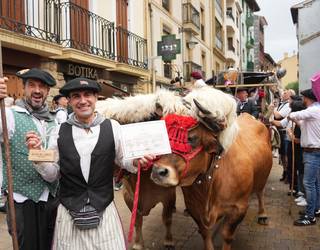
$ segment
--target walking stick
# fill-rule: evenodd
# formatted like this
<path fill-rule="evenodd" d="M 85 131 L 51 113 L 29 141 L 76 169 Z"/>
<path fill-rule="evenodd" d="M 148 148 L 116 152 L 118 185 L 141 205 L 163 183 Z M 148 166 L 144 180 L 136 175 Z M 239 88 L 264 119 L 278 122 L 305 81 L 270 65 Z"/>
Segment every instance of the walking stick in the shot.
<path fill-rule="evenodd" d="M 291 215 L 292 203 L 293 203 L 292 199 L 293 193 L 294 180 L 295 172 L 295 141 L 294 143 L 295 138 L 294 134 L 295 124 L 296 123 L 292 122 L 292 135 L 291 139 L 292 139 L 291 143 L 292 149 L 292 166 L 291 183 L 290 194 L 291 198 L 289 211 L 289 215 Z"/>
<path fill-rule="evenodd" d="M 0 102 L 2 126 L 3 134 L 3 138 L 5 151 L 6 167 L 7 172 L 8 192 L 9 216 L 10 216 L 11 231 L 13 247 L 14 250 L 18 250 L 19 249 L 17 236 L 16 223 L 16 217 L 13 198 L 13 188 L 12 169 L 11 164 L 10 149 L 8 132 L 7 125 L 4 99 L 1 99 Z M 0 77 L 3 77 L 2 60 L 2 51 L 1 40 L 0 42 Z"/>

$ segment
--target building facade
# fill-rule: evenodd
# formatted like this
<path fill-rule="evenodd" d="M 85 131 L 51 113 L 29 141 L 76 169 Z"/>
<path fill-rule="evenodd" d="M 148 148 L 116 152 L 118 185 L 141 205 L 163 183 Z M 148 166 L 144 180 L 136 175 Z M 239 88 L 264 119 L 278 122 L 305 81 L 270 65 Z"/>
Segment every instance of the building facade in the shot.
<path fill-rule="evenodd" d="M 240 36 L 241 28 L 241 16 L 242 10 L 240 2 L 237 0 L 227 0 L 226 3 L 226 28 L 227 32 L 226 55 L 226 60 L 227 68 L 232 68 L 239 69 L 241 60 L 240 59 L 241 43 L 240 45 L 241 39 L 241 34 Z"/>
<path fill-rule="evenodd" d="M 58 89 L 64 85 L 66 81 L 76 77 L 85 77 L 95 79 L 100 83 L 103 90 L 102 95 L 106 97 L 115 94 L 119 95 L 146 91 L 150 87 L 145 83 L 149 76 L 148 68 L 146 31 L 144 25 L 145 13 L 144 8 L 145 0 L 138 0 L 134 2 L 125 0 L 109 0 L 107 6 L 103 0 L 9 0 L 1 2 L 0 11 L 1 16 L 0 29 L 0 38 L 2 42 L 3 62 L 4 75 L 9 76 L 9 95 L 19 99 L 23 93 L 21 80 L 15 76 L 15 72 L 22 69 L 36 67 L 49 71 L 58 81 L 57 87 L 52 89 L 50 95 L 58 94 Z"/>
<path fill-rule="evenodd" d="M 264 28 L 267 24 L 265 17 L 256 15 L 254 15 L 254 70 L 257 71 L 267 71 L 264 67 L 265 56 L 264 43 L 265 43 Z"/>
<path fill-rule="evenodd" d="M 254 12 L 256 12 L 260 10 L 260 8 L 255 0 L 241 0 L 241 3 L 243 12 L 241 16 L 241 54 L 241 63 L 240 63 L 242 71 L 253 71 L 254 69 L 254 46 L 255 42 L 254 29 Z"/>
<path fill-rule="evenodd" d="M 281 79 L 281 83 L 284 88 L 285 88 L 287 84 L 294 82 L 298 82 L 298 60 L 297 55 L 295 52 L 290 56 L 289 57 L 288 53 L 284 53 L 284 55 L 282 59 L 278 62 L 279 67 L 286 69 L 286 75 L 282 78 Z"/>
<path fill-rule="evenodd" d="M 320 23 L 319 19 L 320 7 L 320 0 L 308 0 L 296 5 L 291 8 L 292 19 L 294 24 L 296 24 L 298 47 L 299 55 L 298 53 L 299 75 L 299 89 L 302 90 L 307 89 L 311 87 L 310 79 L 315 73 L 320 71 Z"/>

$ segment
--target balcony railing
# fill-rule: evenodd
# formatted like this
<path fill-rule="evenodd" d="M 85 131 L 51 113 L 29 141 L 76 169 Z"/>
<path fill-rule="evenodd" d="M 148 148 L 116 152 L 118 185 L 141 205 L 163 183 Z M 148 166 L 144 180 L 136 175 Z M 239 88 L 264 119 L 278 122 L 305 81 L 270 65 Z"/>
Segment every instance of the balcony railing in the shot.
<path fill-rule="evenodd" d="M 251 36 L 250 39 L 249 37 L 246 43 L 246 45 L 247 49 L 251 49 L 254 48 L 254 40 Z"/>
<path fill-rule="evenodd" d="M 223 43 L 221 38 L 217 36 L 215 38 L 215 43 L 216 47 L 222 51 L 223 49 Z"/>
<path fill-rule="evenodd" d="M 235 19 L 232 13 L 232 10 L 227 10 L 226 13 L 227 18 L 231 18 L 234 22 L 235 20 Z"/>
<path fill-rule="evenodd" d="M 113 23 L 75 4 L 68 2 L 60 2 L 60 0 L 18 0 L 16 1 L 9 1 L 5 4 L 0 5 L 0 28 L 8 30 L 28 36 L 55 43 L 60 45 L 64 48 L 72 48 L 83 51 L 87 53 L 124 63 L 141 68 L 147 69 L 147 40 L 121 27 L 115 27 Z M 12 11 L 14 8 L 21 11 Z"/>
<path fill-rule="evenodd" d="M 200 28 L 200 15 L 196 8 L 190 3 L 187 3 L 183 4 L 183 23 L 191 23 L 197 27 L 199 30 Z"/>
<path fill-rule="evenodd" d="M 222 7 L 221 4 L 221 0 L 215 0 L 215 8 L 217 12 L 218 12 L 221 17 L 223 17 Z"/>
<path fill-rule="evenodd" d="M 247 64 L 247 71 L 254 71 L 254 63 L 252 61 L 248 61 Z"/>
<path fill-rule="evenodd" d="M 190 82 L 190 76 L 193 71 L 198 71 L 202 73 L 203 75 L 202 67 L 199 65 L 191 61 L 186 61 L 188 62 L 184 62 L 184 80 L 188 82 L 189 80 Z"/>
<path fill-rule="evenodd" d="M 254 16 L 250 13 L 251 14 L 247 14 L 246 19 L 246 23 L 247 27 L 249 27 L 253 26 L 254 22 Z"/>

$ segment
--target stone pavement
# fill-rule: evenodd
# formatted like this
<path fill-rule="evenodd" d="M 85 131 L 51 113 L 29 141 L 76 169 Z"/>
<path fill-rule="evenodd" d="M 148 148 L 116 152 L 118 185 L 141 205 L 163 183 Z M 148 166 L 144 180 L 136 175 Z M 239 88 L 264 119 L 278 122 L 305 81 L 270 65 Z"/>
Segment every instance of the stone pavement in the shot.
<path fill-rule="evenodd" d="M 290 206 L 290 199 L 287 195 L 288 187 L 279 181 L 281 169 L 278 165 L 274 164 L 266 189 L 266 197 L 265 199 L 267 212 L 270 218 L 268 226 L 261 226 L 256 223 L 256 218 L 258 203 L 256 197 L 252 197 L 249 210 L 244 220 L 238 229 L 235 240 L 233 244 L 233 250 L 320 250 L 320 222 L 318 225 L 306 227 L 293 227 L 293 220 L 296 219 L 299 209 L 294 203 Z M 172 230 L 176 245 L 176 249 L 195 250 L 202 249 L 203 245 L 201 237 L 197 231 L 197 227 L 191 218 L 183 216 L 184 205 L 181 191 L 178 188 L 177 203 L 177 211 L 174 215 L 173 220 L 173 228 Z M 145 249 L 163 249 L 164 227 L 161 220 L 162 205 L 158 204 L 144 220 L 143 232 L 145 244 Z M 115 192 L 115 199 L 121 218 L 122 216 L 123 224 L 126 234 L 128 231 L 130 220 L 130 213 L 123 200 L 121 191 Z M 6 230 L 5 218 L 3 214 L 0 214 L 0 250 L 11 249 L 11 239 Z M 219 235 L 215 241 L 216 249 L 220 249 L 221 243 Z M 290 208 L 292 212 L 290 217 L 289 212 Z"/>

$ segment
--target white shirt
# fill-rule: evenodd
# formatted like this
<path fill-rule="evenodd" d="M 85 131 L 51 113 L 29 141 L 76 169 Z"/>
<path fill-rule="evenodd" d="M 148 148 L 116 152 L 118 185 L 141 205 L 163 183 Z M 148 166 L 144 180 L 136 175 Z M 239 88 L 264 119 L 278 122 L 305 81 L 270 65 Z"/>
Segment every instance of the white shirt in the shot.
<path fill-rule="evenodd" d="M 286 103 L 281 103 L 277 109 L 277 110 L 282 117 L 283 118 L 287 117 L 291 111 L 291 110 L 290 106 L 288 102 L 284 102 Z"/>
<path fill-rule="evenodd" d="M 81 169 L 84 179 L 88 182 L 90 172 L 91 154 L 95 147 L 97 143 L 99 137 L 100 131 L 100 126 L 91 127 L 89 133 L 84 129 L 74 126 L 72 126 L 72 134 L 75 146 L 78 153 L 80 157 L 80 165 Z M 123 154 L 121 144 L 120 129 L 120 125 L 116 120 L 111 120 L 111 123 L 114 137 L 115 151 L 115 163 L 130 172 L 136 173 L 136 168 L 132 165 L 132 160 L 126 161 L 123 158 Z M 59 158 L 57 141 L 59 133 L 60 127 L 59 125 L 52 133 L 48 144 L 48 148 L 56 151 L 57 158 L 56 161 L 57 162 Z M 39 163 L 37 165 L 40 170 L 45 166 L 48 168 L 52 164 L 54 168 L 57 163 Z M 54 174 L 49 177 L 55 178 L 59 177 Z"/>
<path fill-rule="evenodd" d="M 296 112 L 292 112 L 289 116 L 291 118 L 300 122 L 301 133 L 300 144 L 301 142 L 301 147 L 316 148 L 320 148 L 320 103 L 316 102 L 315 102 L 306 109 L 301 111 Z"/>
<path fill-rule="evenodd" d="M 199 79 L 194 82 L 194 86 L 195 88 L 199 88 L 207 86 L 207 85 L 204 81 L 203 79 Z"/>
<path fill-rule="evenodd" d="M 10 139 L 13 135 L 15 130 L 15 122 L 13 113 L 12 109 L 15 110 L 16 112 L 20 112 L 29 114 L 27 110 L 23 108 L 18 106 L 15 106 L 11 109 L 9 108 L 6 109 L 7 128 L 8 128 L 9 137 Z M 51 177 L 55 175 L 57 176 L 58 174 L 58 170 L 56 167 L 52 168 L 51 167 L 49 168 L 45 167 L 43 168 L 40 173 L 37 168 L 36 170 L 41 174 L 42 178 L 49 182 L 55 181 L 53 180 L 55 179 Z M 32 119 L 36 126 L 38 131 L 39 135 L 43 135 L 45 132 L 43 128 L 46 123 L 45 121 L 41 121 L 34 117 L 32 117 Z M 13 192 L 13 196 L 14 200 L 18 203 L 22 203 L 28 199 L 27 197 L 21 194 Z M 49 194 L 49 190 L 46 186 L 45 188 L 39 199 L 39 201 L 47 201 L 48 199 Z M 3 132 L 2 128 L 2 124 L 0 122 L 0 128 L 1 140 L 3 140 L 2 133 Z M 1 164 L 2 166 L 2 162 L 1 160 Z"/>
<path fill-rule="evenodd" d="M 58 108 L 57 112 L 56 113 L 56 117 L 55 117 L 57 124 L 60 124 L 64 122 L 68 119 L 68 115 L 67 110 L 62 108 Z"/>

